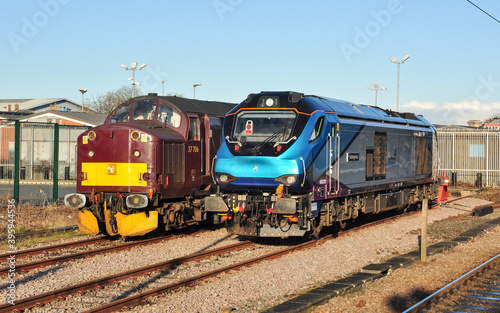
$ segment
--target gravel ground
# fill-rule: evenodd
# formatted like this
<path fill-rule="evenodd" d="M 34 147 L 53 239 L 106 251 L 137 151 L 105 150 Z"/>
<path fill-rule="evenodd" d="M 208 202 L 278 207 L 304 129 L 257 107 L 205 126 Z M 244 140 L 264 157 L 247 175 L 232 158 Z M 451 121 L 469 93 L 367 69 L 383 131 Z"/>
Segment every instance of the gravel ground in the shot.
<path fill-rule="evenodd" d="M 358 312 L 401 312 L 415 304 L 482 263 L 500 253 L 500 225 L 483 235 L 475 238 L 469 243 L 461 244 L 454 249 L 448 252 L 432 256 L 428 263 L 418 262 L 406 268 L 397 269 L 390 275 L 384 277 L 368 286 L 365 291 L 334 298 L 330 300 L 328 304 L 323 305 L 315 309 L 313 313 Z"/>
<path fill-rule="evenodd" d="M 149 299 L 150 303 L 134 308 L 132 312 L 259 312 L 289 299 L 310 289 L 346 276 L 357 271 L 367 264 L 381 262 L 395 255 L 405 253 L 417 248 L 417 237 L 421 223 L 421 215 L 417 214 L 353 233 L 348 236 L 342 236 L 311 249 L 296 252 L 287 256 L 219 276 L 189 288 L 183 288 L 176 292 L 166 293 L 163 298 L 154 297 Z M 239 240 L 222 229 L 193 237 L 182 238 L 138 248 L 134 248 L 129 251 L 114 253 L 31 271 L 25 274 L 19 273 L 17 279 L 17 297 L 22 298 L 100 277 L 167 260 L 196 252 L 234 243 Z M 463 199 L 455 203 L 429 210 L 429 223 L 453 217 L 452 221 L 431 224 L 429 228 L 430 243 L 443 240 L 473 226 L 474 221 L 483 221 L 489 217 L 467 218 L 459 216 L 476 206 L 487 204 L 487 201 L 476 199 Z M 143 281 L 138 283 L 158 287 L 148 282 L 156 282 L 161 277 L 163 283 L 196 275 L 213 267 L 241 261 L 237 258 L 227 256 L 215 259 L 192 266 L 181 265 L 174 271 L 152 275 L 138 279 Z M 348 310 L 332 311 L 339 299 L 334 297 L 332 307 L 326 306 L 316 309 L 320 312 L 338 312 L 353 311 L 360 302 L 347 301 Z M 387 309 L 379 311 L 373 310 L 380 304 L 368 297 L 362 297 L 365 304 L 358 312 L 392 312 Z M 99 297 L 92 291 L 80 297 L 83 303 Z M 261 253 L 266 249 L 257 249 L 250 253 L 243 253 L 243 257 L 249 258 Z M 403 288 L 395 286 L 396 292 L 388 293 L 398 299 L 398 293 L 404 298 Z M 269 249 L 279 249 L 281 243 L 274 241 Z M 428 268 L 443 256 L 439 255 L 430 261 Z M 403 281 L 409 287 L 408 281 L 418 281 L 417 276 Z M 462 273 L 455 275 L 450 272 L 451 278 L 442 278 L 451 281 Z M 476 245 L 467 244 L 458 246 L 457 250 Z M 37 312 L 50 311 L 50 307 L 41 307 Z M 7 279 L 3 276 L 1 283 L 5 286 Z M 379 291 L 374 293 L 374 297 L 383 295 Z M 435 284 L 443 280 L 430 279 Z M 387 278 L 397 278 L 394 274 Z M 470 254 L 467 260 L 472 263 Z M 414 270 L 409 275 L 418 273 Z M 128 294 L 124 290 L 121 295 Z M 436 268 L 433 273 L 439 272 Z"/>
<path fill-rule="evenodd" d="M 418 241 L 416 235 L 421 224 L 421 215 L 419 214 L 373 227 L 350 235 L 337 238 L 312 249 L 296 252 L 278 259 L 261 263 L 252 267 L 211 279 L 209 283 L 198 284 L 191 288 L 184 288 L 178 292 L 165 294 L 164 298 L 151 298 L 149 304 L 134 308 L 131 312 L 259 312 L 278 304 L 310 289 L 341 278 L 357 271 L 364 266 L 371 263 L 379 263 L 395 255 L 405 253 L 417 248 Z M 480 199 L 463 199 L 456 204 L 443 206 L 429 211 L 429 223 L 465 214 L 463 210 L 470 210 L 474 207 L 490 203 Z M 430 234 L 431 238 L 439 236 L 440 230 L 435 225 Z M 193 299 L 203 299 L 203 301 L 193 301 Z M 384 309 L 379 312 L 391 312 Z M 459 225 L 463 222 L 456 220 Z M 453 233 L 458 229 L 452 228 Z"/>

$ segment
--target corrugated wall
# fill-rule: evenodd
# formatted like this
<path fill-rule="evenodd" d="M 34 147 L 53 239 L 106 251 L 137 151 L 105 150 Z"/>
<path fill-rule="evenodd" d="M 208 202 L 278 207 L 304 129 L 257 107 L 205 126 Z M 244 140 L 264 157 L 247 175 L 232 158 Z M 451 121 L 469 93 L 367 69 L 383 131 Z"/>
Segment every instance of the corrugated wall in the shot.
<path fill-rule="evenodd" d="M 439 174 L 442 175 L 445 170 L 450 180 L 452 173 L 456 173 L 457 181 L 475 184 L 479 173 L 482 175 L 482 185 L 486 187 L 495 187 L 500 186 L 500 132 L 483 129 L 473 130 L 467 130 L 447 128 L 447 129 L 437 129 L 440 160 Z"/>

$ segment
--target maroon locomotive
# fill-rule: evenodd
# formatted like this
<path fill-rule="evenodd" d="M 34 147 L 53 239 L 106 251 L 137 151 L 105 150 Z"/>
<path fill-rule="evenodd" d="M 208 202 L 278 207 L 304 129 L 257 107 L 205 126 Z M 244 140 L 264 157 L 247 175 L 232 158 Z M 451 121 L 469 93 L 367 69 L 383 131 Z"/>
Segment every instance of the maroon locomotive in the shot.
<path fill-rule="evenodd" d="M 65 204 L 79 209 L 79 228 L 82 233 L 95 234 L 102 232 L 111 235 L 140 236 L 157 229 L 161 232 L 213 219 L 217 223 L 220 217 L 216 215 L 208 215 L 203 209 L 201 201 L 205 195 L 209 195 L 214 184 L 212 178 L 212 163 L 221 142 L 223 116 L 236 104 L 220 102 L 195 100 L 178 97 L 162 97 L 155 94 L 148 95 L 134 98 L 118 106 L 106 119 L 104 124 L 86 131 L 78 137 L 77 178 L 76 193 L 65 195 Z"/>

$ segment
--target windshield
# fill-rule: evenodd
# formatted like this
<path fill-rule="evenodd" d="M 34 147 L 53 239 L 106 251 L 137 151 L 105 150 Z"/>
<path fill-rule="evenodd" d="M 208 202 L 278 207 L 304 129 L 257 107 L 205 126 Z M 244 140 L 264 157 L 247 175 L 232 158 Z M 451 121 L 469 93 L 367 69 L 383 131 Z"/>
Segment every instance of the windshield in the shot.
<path fill-rule="evenodd" d="M 119 106 L 112 115 L 110 119 L 110 123 L 128 122 L 130 117 L 130 111 L 131 107 L 130 103 L 126 103 L 126 104 Z"/>
<path fill-rule="evenodd" d="M 133 120 L 153 120 L 155 117 L 156 102 L 152 100 L 140 100 L 142 101 L 137 101 L 134 105 Z"/>
<path fill-rule="evenodd" d="M 159 109 L 158 112 L 158 121 L 161 123 L 165 123 L 176 128 L 180 126 L 181 119 L 181 115 L 171 107 L 164 103 L 160 103 Z"/>
<path fill-rule="evenodd" d="M 261 112 L 250 111 L 239 113 L 236 118 L 235 125 L 233 129 L 233 140 L 236 140 L 242 143 L 250 142 L 254 143 L 263 142 L 283 142 L 289 139 L 296 117 L 296 113 L 289 111 L 285 112 L 259 111 Z"/>

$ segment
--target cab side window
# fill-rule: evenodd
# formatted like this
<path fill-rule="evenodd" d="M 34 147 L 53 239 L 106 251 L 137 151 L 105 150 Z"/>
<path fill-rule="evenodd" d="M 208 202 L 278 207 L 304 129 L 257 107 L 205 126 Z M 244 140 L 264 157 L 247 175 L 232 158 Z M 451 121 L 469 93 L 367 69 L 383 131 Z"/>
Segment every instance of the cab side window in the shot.
<path fill-rule="evenodd" d="M 316 123 L 316 124 L 310 139 L 310 142 L 314 140 L 320 136 L 323 126 L 324 121 L 324 117 L 320 117 Z"/>
<path fill-rule="evenodd" d="M 190 117 L 189 132 L 188 136 L 188 140 L 199 140 L 198 131 L 198 118 L 194 117 Z"/>

